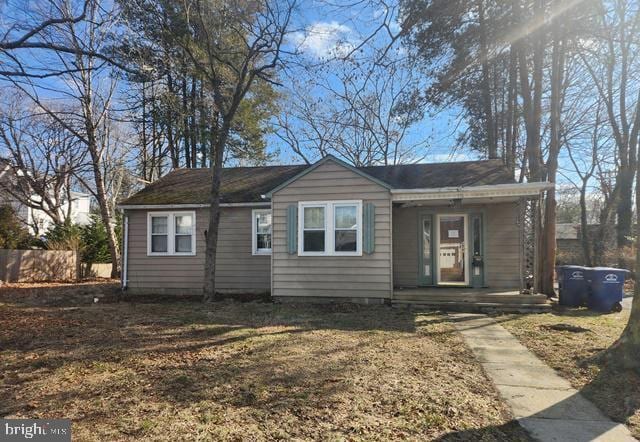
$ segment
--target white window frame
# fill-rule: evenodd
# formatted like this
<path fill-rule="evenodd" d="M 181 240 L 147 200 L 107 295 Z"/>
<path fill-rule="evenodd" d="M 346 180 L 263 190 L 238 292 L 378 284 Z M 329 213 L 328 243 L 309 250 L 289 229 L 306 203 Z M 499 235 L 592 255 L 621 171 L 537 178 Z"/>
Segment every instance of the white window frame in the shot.
<path fill-rule="evenodd" d="M 196 224 L 196 216 L 195 211 L 177 211 L 175 212 L 148 212 L 147 217 L 147 256 L 196 256 L 196 237 L 197 233 Z M 192 216 L 192 218 L 191 252 L 175 252 L 175 216 Z M 152 217 L 167 217 L 167 252 L 152 252 Z"/>
<path fill-rule="evenodd" d="M 362 256 L 363 233 L 362 224 L 362 200 L 333 200 L 329 201 L 302 201 L 298 203 L 298 256 Z M 351 252 L 339 252 L 335 251 L 335 207 L 342 206 L 356 206 L 356 251 Z M 309 208 L 312 207 L 323 207 L 325 211 L 325 248 L 324 252 L 318 252 L 304 251 L 304 208 Z M 343 231 L 348 229 L 339 229 Z"/>
<path fill-rule="evenodd" d="M 252 209 L 252 255 L 271 255 L 272 251 L 272 248 L 266 249 L 258 249 L 257 244 L 257 215 L 266 213 L 267 214 L 272 214 L 272 209 Z M 273 245 L 273 217 L 272 215 L 271 231 L 271 235 L 272 247 Z"/>

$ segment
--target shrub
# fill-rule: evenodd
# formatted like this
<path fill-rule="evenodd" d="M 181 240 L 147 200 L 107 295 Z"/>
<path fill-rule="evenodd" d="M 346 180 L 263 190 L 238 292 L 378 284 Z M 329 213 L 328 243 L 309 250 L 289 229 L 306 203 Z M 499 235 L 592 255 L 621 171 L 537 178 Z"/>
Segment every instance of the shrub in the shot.
<path fill-rule="evenodd" d="M 83 246 L 82 261 L 88 263 L 111 263 L 111 257 L 108 244 L 108 236 L 106 228 L 99 215 L 95 214 L 91 214 L 91 223 L 81 228 L 81 235 Z"/>
<path fill-rule="evenodd" d="M 29 248 L 32 242 L 32 238 L 28 231 L 17 215 L 15 211 L 11 206 L 6 205 L 4 206 L 0 206 L 0 248 L 9 249 L 18 249 Z"/>
<path fill-rule="evenodd" d="M 45 243 L 46 248 L 50 250 L 72 250 L 82 254 L 84 247 L 82 239 L 82 229 L 68 220 L 63 224 L 55 225 L 46 232 L 45 237 L 46 238 Z"/>

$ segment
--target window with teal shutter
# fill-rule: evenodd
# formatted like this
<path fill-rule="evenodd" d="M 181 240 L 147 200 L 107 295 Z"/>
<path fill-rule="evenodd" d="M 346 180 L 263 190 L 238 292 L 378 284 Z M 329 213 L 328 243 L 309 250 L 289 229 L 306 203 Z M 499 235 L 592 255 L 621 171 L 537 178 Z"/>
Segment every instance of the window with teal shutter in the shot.
<path fill-rule="evenodd" d="M 374 253 L 375 249 L 375 205 L 372 203 L 365 203 L 363 211 L 363 249 L 364 253 L 369 254 Z"/>
<path fill-rule="evenodd" d="M 297 252 L 297 205 L 289 205 L 287 211 L 287 250 L 289 254 L 296 254 Z"/>

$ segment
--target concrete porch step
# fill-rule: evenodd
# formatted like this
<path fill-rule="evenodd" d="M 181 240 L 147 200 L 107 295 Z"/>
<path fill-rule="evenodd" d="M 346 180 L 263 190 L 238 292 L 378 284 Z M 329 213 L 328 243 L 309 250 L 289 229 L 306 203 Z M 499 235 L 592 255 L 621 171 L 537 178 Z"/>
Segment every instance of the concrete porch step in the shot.
<path fill-rule="evenodd" d="M 538 294 L 534 295 L 516 294 L 491 294 L 483 293 L 473 294 L 467 293 L 463 294 L 449 293 L 430 293 L 426 294 L 418 293 L 404 293 L 402 291 L 394 293 L 394 300 L 403 301 L 430 302 L 445 302 L 468 303 L 488 303 L 511 304 L 547 304 L 547 296 Z"/>
<path fill-rule="evenodd" d="M 457 312 L 482 313 L 498 312 L 511 313 L 543 313 L 551 311 L 553 305 L 549 302 L 541 303 L 516 303 L 494 302 L 468 302 L 423 300 L 421 301 L 394 299 L 391 304 L 396 307 L 415 307 Z"/>

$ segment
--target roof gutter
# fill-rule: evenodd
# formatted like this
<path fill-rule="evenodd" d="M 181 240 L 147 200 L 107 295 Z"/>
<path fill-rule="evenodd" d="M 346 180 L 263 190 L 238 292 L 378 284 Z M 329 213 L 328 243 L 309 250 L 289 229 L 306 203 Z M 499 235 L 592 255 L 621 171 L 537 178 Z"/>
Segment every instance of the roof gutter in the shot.
<path fill-rule="evenodd" d="M 502 197 L 515 197 L 538 196 L 541 192 L 551 189 L 555 187 L 554 183 L 546 182 L 533 182 L 529 183 L 504 184 L 463 187 L 428 188 L 418 189 L 391 189 L 392 201 L 424 200 L 455 199 L 485 198 Z"/>
<path fill-rule="evenodd" d="M 140 210 L 147 209 L 145 210 L 162 209 L 187 209 L 206 208 L 210 207 L 210 204 L 148 204 L 132 205 L 122 204 L 117 206 L 118 209 L 123 210 Z M 220 203 L 220 207 L 271 207 L 271 202 L 242 202 L 240 203 Z"/>

